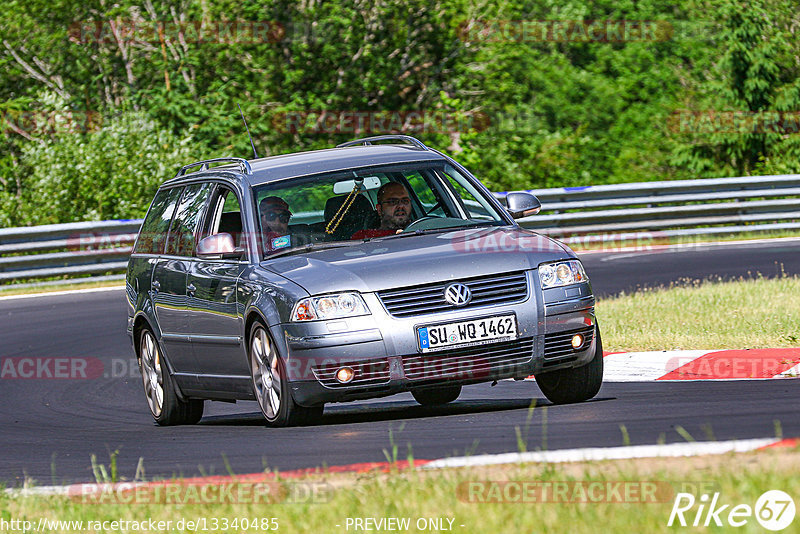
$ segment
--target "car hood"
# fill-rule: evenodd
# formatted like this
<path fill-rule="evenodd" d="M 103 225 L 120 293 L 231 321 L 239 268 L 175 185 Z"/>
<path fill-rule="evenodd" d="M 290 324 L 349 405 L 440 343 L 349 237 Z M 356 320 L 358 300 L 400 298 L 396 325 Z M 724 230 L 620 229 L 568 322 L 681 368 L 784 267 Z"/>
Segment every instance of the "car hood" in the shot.
<path fill-rule="evenodd" d="M 262 266 L 291 280 L 313 294 L 352 290 L 368 292 L 440 281 L 457 280 L 477 276 L 536 268 L 542 262 L 575 257 L 569 248 L 545 236 L 517 227 L 476 228 L 371 241 L 342 247 L 308 252 L 262 262 Z"/>

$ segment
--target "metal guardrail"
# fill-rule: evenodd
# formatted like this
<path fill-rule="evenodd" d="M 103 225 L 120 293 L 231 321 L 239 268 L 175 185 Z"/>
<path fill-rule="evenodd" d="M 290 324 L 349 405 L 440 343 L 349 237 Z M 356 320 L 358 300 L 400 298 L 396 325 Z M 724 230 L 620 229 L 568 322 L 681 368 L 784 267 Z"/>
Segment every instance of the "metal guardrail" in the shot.
<path fill-rule="evenodd" d="M 542 209 L 539 215 L 520 220 L 521 225 L 551 236 L 562 238 L 569 243 L 589 243 L 603 241 L 627 241 L 656 236 L 666 238 L 673 237 L 791 230 L 800 229 L 800 175 L 765 176 L 615 184 L 595 186 L 528 190 L 542 202 Z M 503 199 L 507 193 L 497 193 L 496 197 Z"/>
<path fill-rule="evenodd" d="M 24 280 L 83 275 L 118 273 L 126 270 L 128 257 L 142 221 L 142 220 L 87 222 L 0 229 L 0 283 Z M 83 277 L 74 281 L 86 281 Z"/>
<path fill-rule="evenodd" d="M 773 176 L 631 183 L 581 187 L 528 190 L 540 199 L 542 206 L 541 214 L 520 220 L 523 226 L 574 244 L 584 244 L 628 241 L 645 239 L 800 229 L 800 175 Z M 24 280 L 83 275 L 106 275 L 123 272 L 142 220 L 92 222 L 0 229 L 0 284 Z M 507 193 L 497 193 L 496 197 L 502 200 Z M 64 282 L 87 280 L 80 278 Z"/>

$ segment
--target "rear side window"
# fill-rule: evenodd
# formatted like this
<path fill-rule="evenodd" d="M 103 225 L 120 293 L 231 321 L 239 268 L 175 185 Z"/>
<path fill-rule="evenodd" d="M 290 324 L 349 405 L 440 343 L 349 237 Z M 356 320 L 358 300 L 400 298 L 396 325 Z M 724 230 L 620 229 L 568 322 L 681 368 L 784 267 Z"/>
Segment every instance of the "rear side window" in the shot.
<path fill-rule="evenodd" d="M 157 193 L 143 223 L 135 246 L 134 253 L 149 254 L 163 254 L 169 227 L 182 188 L 163 189 Z"/>
<path fill-rule="evenodd" d="M 187 186 L 184 190 L 178 210 L 172 222 L 166 251 L 166 255 L 187 256 L 193 256 L 197 238 L 199 225 L 213 186 L 209 183 L 203 184 L 194 184 Z"/>
<path fill-rule="evenodd" d="M 205 225 L 205 231 L 202 233 L 204 237 L 210 235 L 218 233 L 229 233 L 234 239 L 235 246 L 239 247 L 244 245 L 243 238 L 241 213 L 239 200 L 234 192 L 224 187 L 218 187 L 217 191 L 212 202 L 211 214 L 208 219 Z"/>

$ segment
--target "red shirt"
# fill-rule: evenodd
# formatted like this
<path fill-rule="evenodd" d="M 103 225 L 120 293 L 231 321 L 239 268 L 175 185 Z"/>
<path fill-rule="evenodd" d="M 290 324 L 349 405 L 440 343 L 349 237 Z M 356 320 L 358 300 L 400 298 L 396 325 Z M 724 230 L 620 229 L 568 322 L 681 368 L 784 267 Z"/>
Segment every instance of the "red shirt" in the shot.
<path fill-rule="evenodd" d="M 397 233 L 397 230 L 387 229 L 363 229 L 365 230 L 360 230 L 352 235 L 351 238 L 353 240 L 369 238 L 383 237 Z"/>

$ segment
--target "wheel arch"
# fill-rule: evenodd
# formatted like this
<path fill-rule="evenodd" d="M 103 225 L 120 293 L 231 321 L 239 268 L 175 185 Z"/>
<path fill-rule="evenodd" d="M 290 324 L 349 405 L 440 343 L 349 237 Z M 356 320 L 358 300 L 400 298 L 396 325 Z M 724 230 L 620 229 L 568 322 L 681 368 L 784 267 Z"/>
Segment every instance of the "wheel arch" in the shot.
<path fill-rule="evenodd" d="M 163 348 L 161 344 L 161 331 L 157 328 L 156 323 L 149 318 L 143 311 L 135 315 L 132 333 L 133 333 L 133 340 L 136 359 L 138 364 L 141 365 L 140 348 L 140 333 L 144 328 L 148 328 L 153 334 L 157 343 L 159 344 L 159 350 L 162 358 L 166 365 L 167 371 L 170 375 L 174 375 L 174 369 L 171 363 L 169 356 Z M 175 382 L 175 386 L 178 397 L 182 400 L 187 398 L 179 385 Z"/>
<path fill-rule="evenodd" d="M 132 329 L 134 349 L 137 360 L 140 360 L 140 334 L 143 329 L 146 328 L 150 329 L 153 333 L 157 341 L 160 341 L 161 336 L 160 331 L 147 316 L 144 312 L 139 312 L 134 318 L 133 329 Z"/>
<path fill-rule="evenodd" d="M 269 333 L 268 323 L 260 309 L 256 307 L 251 307 L 247 312 L 246 316 L 244 333 L 245 337 L 245 343 L 249 345 L 250 335 L 252 330 L 256 322 L 261 322 Z"/>

